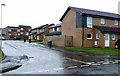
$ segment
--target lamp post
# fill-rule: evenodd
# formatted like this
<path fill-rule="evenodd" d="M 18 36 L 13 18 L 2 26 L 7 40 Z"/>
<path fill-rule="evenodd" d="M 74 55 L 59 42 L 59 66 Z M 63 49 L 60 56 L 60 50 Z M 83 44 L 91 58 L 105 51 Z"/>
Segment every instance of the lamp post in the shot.
<path fill-rule="evenodd" d="M 6 5 L 5 4 L 1 4 L 1 44 L 0 49 L 2 49 L 2 7 Z"/>

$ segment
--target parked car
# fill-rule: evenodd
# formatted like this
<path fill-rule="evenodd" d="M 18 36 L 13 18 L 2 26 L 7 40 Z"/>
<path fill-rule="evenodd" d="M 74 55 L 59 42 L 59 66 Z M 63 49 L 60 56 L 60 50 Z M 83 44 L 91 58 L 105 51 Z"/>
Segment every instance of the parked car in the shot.
<path fill-rule="evenodd" d="M 116 49 L 120 49 L 120 39 L 118 39 L 115 43 L 115 47 Z"/>
<path fill-rule="evenodd" d="M 22 38 L 16 37 L 14 37 L 13 40 L 20 40 Z"/>

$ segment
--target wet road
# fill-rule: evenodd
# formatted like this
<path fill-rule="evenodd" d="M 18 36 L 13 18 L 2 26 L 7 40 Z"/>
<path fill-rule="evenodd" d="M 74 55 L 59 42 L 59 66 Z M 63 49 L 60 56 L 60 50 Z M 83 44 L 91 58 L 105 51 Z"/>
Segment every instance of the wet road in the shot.
<path fill-rule="evenodd" d="M 19 68 L 18 69 L 7 72 L 5 73 L 8 74 L 109 74 L 118 73 L 118 64 L 109 64 L 101 65 L 97 63 L 94 63 L 92 58 L 86 57 L 82 57 L 58 51 L 47 48 L 41 47 L 43 46 L 39 44 L 39 45 L 32 43 L 30 44 L 26 42 L 25 44 L 23 41 L 4 41 L 3 44 L 3 50 L 5 54 L 5 55 L 10 56 L 20 56 L 27 55 L 29 58 L 29 60 L 23 63 L 23 65 Z M 115 68 L 114 70 L 112 69 L 113 67 Z"/>

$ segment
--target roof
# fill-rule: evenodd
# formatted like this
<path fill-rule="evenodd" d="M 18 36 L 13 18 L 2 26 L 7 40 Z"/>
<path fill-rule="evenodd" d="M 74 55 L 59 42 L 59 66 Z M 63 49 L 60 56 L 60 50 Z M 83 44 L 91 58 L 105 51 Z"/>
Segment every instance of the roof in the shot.
<path fill-rule="evenodd" d="M 33 32 L 31 33 L 29 34 L 31 35 L 36 34 L 38 32 Z"/>
<path fill-rule="evenodd" d="M 46 26 L 48 26 L 48 24 L 40 26 L 39 26 L 35 28 L 31 29 L 32 30 L 41 29 Z"/>
<path fill-rule="evenodd" d="M 44 33 L 45 32 L 41 32 L 36 35 L 40 35 Z"/>
<path fill-rule="evenodd" d="M 18 26 L 21 27 L 31 28 L 31 26 L 21 25 Z"/>
<path fill-rule="evenodd" d="M 120 34 L 120 27 L 109 26 L 99 25 L 94 25 L 95 28 L 99 30 L 103 33 L 110 33 L 113 34 L 111 33 L 116 34 Z"/>
<path fill-rule="evenodd" d="M 9 28 L 16 28 L 14 29 L 18 28 L 17 29 L 20 27 L 8 26 L 6 27 Z"/>
<path fill-rule="evenodd" d="M 54 25 L 49 27 L 50 29 L 53 28 L 57 27 L 61 27 L 61 23 Z"/>
<path fill-rule="evenodd" d="M 45 36 L 50 36 L 57 35 L 61 35 L 61 32 L 52 32 L 50 33 L 49 33 Z"/>
<path fill-rule="evenodd" d="M 102 16 L 108 17 L 115 18 L 119 19 L 120 17 L 120 15 L 118 14 L 106 12 L 99 11 L 87 9 L 74 7 L 68 7 L 68 8 L 62 17 L 61 17 L 60 21 L 62 21 L 65 16 L 70 9 L 74 9 L 73 10 L 80 13 L 93 15 Z"/>

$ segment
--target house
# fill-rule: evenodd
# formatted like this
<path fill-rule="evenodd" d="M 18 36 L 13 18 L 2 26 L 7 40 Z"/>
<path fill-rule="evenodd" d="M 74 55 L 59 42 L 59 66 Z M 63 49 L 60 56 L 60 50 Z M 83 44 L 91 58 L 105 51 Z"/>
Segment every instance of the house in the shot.
<path fill-rule="evenodd" d="M 53 24 L 45 24 L 47 25 L 43 25 L 35 28 L 31 30 L 31 35 L 30 33 L 31 39 L 42 40 L 43 40 L 44 35 L 48 34 L 49 32 L 49 28 L 48 30 L 49 27 L 55 25 Z"/>
<path fill-rule="evenodd" d="M 47 25 L 43 25 L 40 29 L 39 27 L 39 33 L 37 35 L 37 40 L 43 40 L 44 36 L 49 33 L 49 29 L 47 29 L 55 24 L 45 24 Z"/>
<path fill-rule="evenodd" d="M 29 39 L 36 40 L 37 38 L 37 29 L 40 27 L 35 27 L 37 28 L 34 28 L 30 30 Z"/>
<path fill-rule="evenodd" d="M 2 37 L 5 38 L 6 36 L 6 29 L 4 28 L 0 28 L 0 38 L 2 33 Z"/>
<path fill-rule="evenodd" d="M 43 43 L 46 44 L 48 44 L 48 41 L 52 41 L 52 45 L 61 46 L 72 46 L 72 37 L 70 36 L 66 36 L 61 34 L 62 29 L 61 28 L 61 23 L 57 24 L 56 24 L 50 27 L 49 28 L 49 33 L 45 35 L 44 40 L 43 38 Z"/>
<path fill-rule="evenodd" d="M 19 25 L 20 33 L 20 38 L 23 39 L 28 39 L 29 34 L 31 29 L 31 26 L 21 25 Z M 18 32 L 19 32 L 19 31 L 18 30 Z"/>
<path fill-rule="evenodd" d="M 45 36 L 50 36 L 57 35 L 61 35 L 61 23 L 54 25 L 50 27 L 49 28 L 49 33 Z"/>
<path fill-rule="evenodd" d="M 20 36 L 20 32 L 19 27 L 9 26 L 8 26 L 4 29 L 6 29 L 6 35 L 8 40 L 11 40 L 15 38 L 13 37 L 19 37 Z"/>
<path fill-rule="evenodd" d="M 61 18 L 60 21 L 62 22 L 61 27 L 62 31 L 62 35 L 71 36 L 73 37 L 73 47 L 97 47 L 95 46 L 104 48 L 106 47 L 115 48 L 115 44 L 116 40 L 120 39 L 120 15 L 112 13 L 104 12 L 93 10 L 86 9 L 74 7 L 68 7 L 68 8 L 64 14 Z"/>
<path fill-rule="evenodd" d="M 28 39 L 29 31 L 30 33 L 31 26 L 19 25 L 18 27 L 10 26 L 8 26 L 2 29 L 5 29 L 6 33 L 6 34 L 5 38 L 9 40 L 11 40 L 15 38 L 13 37 L 18 37 L 22 39 L 26 38 L 27 39 Z"/>

